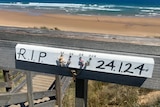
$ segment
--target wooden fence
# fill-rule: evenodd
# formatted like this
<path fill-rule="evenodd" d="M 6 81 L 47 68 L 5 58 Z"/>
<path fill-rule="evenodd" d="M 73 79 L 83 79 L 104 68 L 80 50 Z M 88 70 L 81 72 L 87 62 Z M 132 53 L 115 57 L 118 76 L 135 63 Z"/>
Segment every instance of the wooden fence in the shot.
<path fill-rule="evenodd" d="M 152 78 L 143 78 L 135 77 L 131 76 L 119 75 L 109 73 L 91 72 L 93 71 L 82 72 L 78 77 L 78 78 L 87 79 L 97 80 L 107 82 L 123 84 L 128 85 L 132 85 L 140 87 L 155 89 L 159 89 L 160 87 L 160 83 L 159 85 L 160 80 L 159 76 L 160 76 L 159 68 L 160 62 L 160 39 L 157 37 L 137 37 L 133 36 L 133 37 L 110 35 L 99 34 L 81 33 L 67 32 L 47 30 L 35 29 L 16 28 L 4 27 L 0 27 L 0 68 L 7 70 L 11 70 L 20 69 L 39 72 L 42 72 L 67 76 L 72 76 L 69 69 L 61 68 L 53 66 L 35 64 L 21 61 L 16 61 L 15 58 L 15 47 L 17 43 L 37 45 L 42 45 L 44 46 L 65 48 L 68 49 L 85 50 L 93 52 L 97 52 L 113 54 L 128 55 L 138 56 L 143 57 L 149 57 L 154 58 L 155 62 L 154 70 L 153 73 Z"/>
<path fill-rule="evenodd" d="M 155 63 L 153 73 L 151 78 L 138 77 L 134 76 L 122 75 L 107 73 L 88 71 L 82 72 L 80 70 L 76 69 L 77 72 L 81 72 L 76 78 L 81 79 L 88 79 L 101 81 L 121 84 L 141 87 L 153 89 L 160 89 L 160 37 L 146 37 L 124 36 L 113 35 L 97 34 L 85 33 L 71 32 L 67 32 L 50 30 L 26 28 L 0 27 L 0 68 L 6 70 L 18 70 L 42 72 L 53 74 L 67 76 L 72 76 L 72 74 L 68 68 L 62 68 L 55 66 L 38 64 L 36 63 L 31 63 L 23 61 L 19 61 L 15 59 L 15 46 L 20 43 L 21 44 L 27 44 L 59 48 L 86 51 L 103 53 L 123 55 L 127 55 L 153 58 Z"/>
<path fill-rule="evenodd" d="M 3 70 L 4 74 L 4 81 L 6 82 L 1 82 L 0 84 L 0 88 L 5 88 L 6 90 L 6 92 L 1 93 L 0 96 L 0 106 L 18 105 L 23 107 L 28 106 L 28 92 L 19 93 L 19 90 L 27 83 L 26 76 L 26 72 L 10 71 L 11 72 Z M 45 107 L 43 106 L 52 107 L 56 104 L 56 91 L 55 89 L 56 85 L 54 80 L 53 83 L 49 88 L 48 86 L 48 90 L 45 91 L 33 92 L 33 98 L 35 99 L 30 99 L 34 101 L 34 106 L 37 107 Z M 61 88 L 60 86 L 62 96 L 60 96 L 61 100 L 63 99 L 64 95 L 66 90 L 69 85 L 70 81 L 71 78 L 65 77 L 66 76 L 61 76 L 60 78 L 61 84 Z M 32 77 L 34 77 L 35 73 L 32 73 Z M 46 100 L 42 100 L 45 98 L 47 98 Z M 59 93 L 59 90 L 58 91 Z"/>
<path fill-rule="evenodd" d="M 0 82 L 0 86 L 1 90 L 4 90 L 7 92 L 13 92 L 11 93 L 16 92 L 19 90 L 19 89 L 23 87 L 26 82 L 25 72 L 9 71 L 11 72 L 4 70 L 0 72 L 3 72 L 4 82 Z M 4 91 L 0 91 L 2 92 Z"/>
<path fill-rule="evenodd" d="M 5 94 L 1 94 L 0 97 L 0 106 L 3 106 L 16 104 L 20 104 L 28 101 L 27 94 L 28 93 L 9 93 Z M 34 99 L 42 99 L 44 97 L 50 97 L 55 96 L 55 91 L 44 91 L 42 92 L 35 92 L 33 93 Z M 52 101 L 55 102 L 55 101 L 56 100 Z M 39 107 L 38 105 L 37 107 Z"/>

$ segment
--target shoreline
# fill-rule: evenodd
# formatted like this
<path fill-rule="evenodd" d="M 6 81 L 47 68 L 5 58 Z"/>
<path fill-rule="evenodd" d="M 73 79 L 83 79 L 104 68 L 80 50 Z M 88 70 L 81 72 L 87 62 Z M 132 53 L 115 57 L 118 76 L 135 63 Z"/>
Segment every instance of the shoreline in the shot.
<path fill-rule="evenodd" d="M 110 34 L 114 35 L 133 36 L 147 36 L 151 37 L 153 36 L 160 37 L 160 29 L 159 31 L 160 25 L 160 18 L 142 17 L 134 17 L 114 16 L 98 16 L 93 15 L 89 16 L 81 15 L 58 14 L 47 14 L 47 13 L 36 15 L 25 12 L 17 12 L 10 10 L 0 10 L 1 17 L 0 18 L 0 26 L 6 26 L 23 27 L 27 28 L 28 27 L 38 27 L 36 28 L 45 27 L 52 29 L 57 28 L 63 31 L 83 32 L 91 33 Z"/>

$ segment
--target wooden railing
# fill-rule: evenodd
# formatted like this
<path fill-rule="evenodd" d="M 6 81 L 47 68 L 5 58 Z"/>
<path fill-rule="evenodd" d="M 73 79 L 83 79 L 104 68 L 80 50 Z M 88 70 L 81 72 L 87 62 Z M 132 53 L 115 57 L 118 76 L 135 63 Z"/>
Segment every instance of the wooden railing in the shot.
<path fill-rule="evenodd" d="M 4 106 L 8 105 L 19 104 L 25 102 L 29 101 L 28 100 L 27 95 L 27 93 L 9 93 L 5 94 L 1 94 L 0 97 L 0 106 Z M 40 99 L 44 97 L 48 97 L 55 96 L 55 91 L 43 91 L 41 92 L 35 92 L 33 93 L 34 99 Z"/>
<path fill-rule="evenodd" d="M 3 92 L 10 92 L 14 93 L 12 92 L 17 92 L 19 89 L 23 87 L 26 82 L 25 73 L 26 72 L 11 71 L 2 70 L 1 72 L 3 72 L 3 76 L 4 82 L 0 82 L 0 86 L 1 90 L 5 90 L 4 89 L 7 91 L 0 91 Z"/>
<path fill-rule="evenodd" d="M 0 88 L 2 88 L 6 89 L 7 92 L 4 92 L 0 94 L 0 106 L 18 105 L 21 105 L 23 107 L 28 106 L 28 103 L 25 102 L 28 102 L 27 93 L 28 92 L 22 93 L 17 93 L 26 83 L 26 72 L 10 71 L 11 72 L 3 70 L 4 78 L 4 80 L 7 82 L 0 82 Z M 49 88 L 48 86 L 48 90 L 44 91 L 37 92 L 33 92 L 33 96 L 35 103 L 35 107 L 53 107 L 56 103 L 56 88 L 55 81 L 53 81 L 53 83 Z M 63 99 L 66 90 L 69 85 L 70 81 L 71 78 L 69 77 L 62 76 L 60 77 L 61 79 L 61 98 Z M 47 100 L 43 100 L 43 98 L 47 98 Z M 34 78 L 34 74 L 33 72 L 33 76 Z M 35 101 L 40 100 L 37 102 Z"/>
<path fill-rule="evenodd" d="M 76 50 L 90 52 L 94 52 L 107 54 L 111 54 L 127 56 L 145 57 L 154 59 L 154 67 L 152 75 L 150 78 L 133 76 L 113 73 L 101 72 L 88 70 L 83 72 L 79 69 L 76 69 L 77 72 L 81 72 L 80 74 L 76 76 L 76 79 L 79 79 L 79 81 L 76 80 L 76 97 L 81 100 L 80 102 L 84 100 L 81 95 L 81 89 L 85 94 L 86 86 L 86 82 L 83 80 L 95 80 L 100 81 L 120 84 L 140 87 L 154 89 L 160 89 L 160 66 L 159 68 L 160 62 L 160 39 L 156 37 L 147 37 L 125 36 L 116 35 L 94 34 L 89 33 L 71 32 L 65 32 L 61 31 L 47 30 L 27 28 L 0 27 L 0 68 L 7 70 L 20 70 L 33 71 L 41 73 L 46 73 L 58 75 L 69 76 L 73 76 L 70 69 L 63 67 L 59 67 L 52 65 L 28 62 L 29 61 L 23 61 L 15 59 L 15 47 L 19 44 L 35 45 L 42 46 Z M 2 95 L 1 99 L 10 98 L 4 101 L 5 103 L 0 103 L 0 106 L 11 104 L 10 96 L 6 97 Z M 0 84 L 2 85 L 0 86 L 9 87 L 11 82 L 6 81 Z M 65 90 L 66 84 L 63 84 L 61 88 Z M 21 102 L 26 101 L 26 93 L 24 93 L 24 100 Z M 50 96 L 45 95 L 45 92 L 43 92 L 43 97 L 47 96 L 51 98 Z M 16 96 L 18 94 L 14 94 L 12 97 Z M 36 97 L 32 92 L 33 96 Z M 13 103 L 18 103 L 17 101 Z M 83 105 L 83 102 L 80 104 Z M 33 98 L 32 96 L 29 97 Z M 11 89 L 6 89 L 9 90 Z"/>

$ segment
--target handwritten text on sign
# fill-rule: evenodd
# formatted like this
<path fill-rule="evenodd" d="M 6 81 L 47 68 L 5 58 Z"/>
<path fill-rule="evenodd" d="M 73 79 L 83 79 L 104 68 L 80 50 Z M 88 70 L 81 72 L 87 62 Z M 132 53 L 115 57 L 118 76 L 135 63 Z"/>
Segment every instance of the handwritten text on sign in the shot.
<path fill-rule="evenodd" d="M 21 44 L 17 44 L 16 49 L 16 60 L 18 60 L 32 62 L 44 64 L 53 65 L 64 67 L 74 68 L 88 70 L 101 72 L 112 73 L 117 74 L 134 76 L 143 77 L 147 77 L 151 78 L 152 76 L 154 64 L 154 60 L 153 58 L 149 58 L 133 56 L 120 55 L 112 54 L 101 53 L 84 51 L 75 50 L 58 48 L 47 47 L 41 46 L 29 45 Z"/>

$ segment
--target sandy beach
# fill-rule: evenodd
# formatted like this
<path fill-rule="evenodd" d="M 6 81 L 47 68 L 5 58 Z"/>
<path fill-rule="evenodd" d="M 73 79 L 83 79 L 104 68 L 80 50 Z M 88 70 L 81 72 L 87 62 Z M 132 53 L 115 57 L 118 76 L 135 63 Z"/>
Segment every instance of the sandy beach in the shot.
<path fill-rule="evenodd" d="M 37 15 L 31 14 L 24 12 L 17 12 L 2 10 L 0 10 L 0 16 L 1 14 L 0 21 L 0 26 L 7 26 L 26 27 L 47 27 L 51 29 L 57 28 L 63 31 L 85 32 L 97 33 L 108 34 L 122 35 L 131 36 L 153 36 L 160 37 L 160 18 L 154 18 L 128 17 L 105 16 L 81 16 L 75 15 L 55 14 L 45 14 Z"/>

